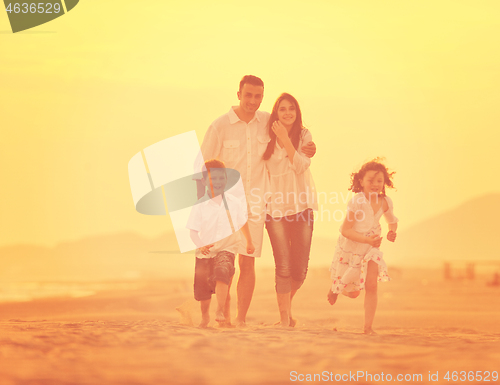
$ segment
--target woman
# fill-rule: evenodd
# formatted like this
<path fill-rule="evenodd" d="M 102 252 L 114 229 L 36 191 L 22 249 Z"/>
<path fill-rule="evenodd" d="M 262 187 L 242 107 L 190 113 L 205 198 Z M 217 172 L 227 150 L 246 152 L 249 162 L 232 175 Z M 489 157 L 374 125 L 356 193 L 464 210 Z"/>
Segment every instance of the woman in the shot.
<path fill-rule="evenodd" d="M 301 112 L 297 101 L 291 94 L 283 93 L 275 103 L 269 121 L 269 134 L 271 139 L 263 156 L 270 176 L 270 198 L 267 203 L 266 228 L 268 232 L 273 250 L 275 262 L 275 274 L 277 298 L 280 315 L 280 327 L 295 326 L 296 321 L 292 318 L 291 309 L 291 302 L 295 294 L 304 282 L 307 272 L 314 220 L 312 211 L 317 209 L 314 184 L 309 168 L 311 160 L 300 151 L 301 147 L 312 140 L 311 133 L 303 127 Z"/>

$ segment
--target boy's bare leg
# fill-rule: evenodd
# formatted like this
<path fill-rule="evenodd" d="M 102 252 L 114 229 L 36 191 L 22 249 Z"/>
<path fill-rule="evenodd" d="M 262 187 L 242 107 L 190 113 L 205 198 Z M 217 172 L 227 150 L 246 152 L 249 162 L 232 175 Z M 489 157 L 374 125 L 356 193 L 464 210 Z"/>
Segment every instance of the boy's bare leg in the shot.
<path fill-rule="evenodd" d="M 367 274 L 365 288 L 366 291 L 364 305 L 365 313 L 364 334 L 377 334 L 373 331 L 372 326 L 377 306 L 377 288 L 378 266 L 375 262 L 369 260 L 367 270 Z"/>
<path fill-rule="evenodd" d="M 209 313 L 211 299 L 207 299 L 209 300 L 204 300 L 200 301 L 200 306 L 202 315 L 202 319 L 200 324 L 199 327 L 202 328 L 207 328 L 208 325 L 210 320 Z"/>
<path fill-rule="evenodd" d="M 246 317 L 252 298 L 255 286 L 255 268 L 254 266 L 255 258 L 240 254 L 239 259 L 240 276 L 237 284 L 238 312 L 236 319 L 237 326 L 245 326 L 246 322 Z"/>
<path fill-rule="evenodd" d="M 226 309 L 226 302 L 228 295 L 228 285 L 218 280 L 216 283 L 215 291 L 217 302 L 217 309 L 215 315 L 216 315 L 215 320 L 221 325 L 225 323 L 226 319 L 224 313 Z"/>

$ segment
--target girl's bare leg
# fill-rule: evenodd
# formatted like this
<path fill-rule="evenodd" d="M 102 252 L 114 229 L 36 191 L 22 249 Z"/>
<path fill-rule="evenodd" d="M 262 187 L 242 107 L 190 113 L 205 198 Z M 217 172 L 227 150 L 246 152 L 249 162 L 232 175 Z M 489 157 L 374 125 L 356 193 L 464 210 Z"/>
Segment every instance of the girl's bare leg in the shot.
<path fill-rule="evenodd" d="M 216 320 L 218 322 L 221 324 L 225 323 L 226 319 L 224 314 L 226 306 L 226 302 L 228 295 L 228 290 L 229 286 L 221 281 L 216 282 L 215 292 L 217 301 Z"/>
<path fill-rule="evenodd" d="M 377 288 L 378 266 L 375 262 L 369 261 L 368 263 L 366 280 L 365 287 L 366 292 L 365 296 L 364 307 L 365 311 L 364 334 L 377 334 L 373 331 L 372 326 L 374 319 L 377 306 Z"/>
<path fill-rule="evenodd" d="M 327 296 L 328 302 L 332 305 L 336 303 L 338 296 L 338 294 L 334 294 L 332 290 L 330 289 Z"/>

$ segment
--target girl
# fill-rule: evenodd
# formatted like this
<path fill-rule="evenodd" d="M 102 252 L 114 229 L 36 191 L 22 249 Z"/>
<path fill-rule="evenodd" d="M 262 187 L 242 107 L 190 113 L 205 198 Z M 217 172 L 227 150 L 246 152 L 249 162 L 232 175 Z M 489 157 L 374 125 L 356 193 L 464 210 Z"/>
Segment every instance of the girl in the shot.
<path fill-rule="evenodd" d="M 362 166 L 358 172 L 351 175 L 351 185 L 349 189 L 358 194 L 349 201 L 347 209 L 347 215 L 341 228 L 341 233 L 337 243 L 331 268 L 332 286 L 328 294 L 328 300 L 332 306 L 336 302 L 339 292 L 351 298 L 356 298 L 362 289 L 366 289 L 364 308 L 365 308 L 364 334 L 375 334 L 372 327 L 377 305 L 377 281 L 388 281 L 387 267 L 382 257 L 383 253 L 379 249 L 382 240 L 379 220 L 383 214 L 389 225 L 388 240 L 394 242 L 396 238 L 397 223 L 398 219 L 394 216 L 392 200 L 385 193 L 385 187 L 394 188 L 392 180 L 394 172 L 389 173 L 387 168 L 380 162 L 381 158 L 377 158 Z"/>
<path fill-rule="evenodd" d="M 270 198 L 267 204 L 266 226 L 272 246 L 275 263 L 275 277 L 278 307 L 280 312 L 280 327 L 293 327 L 296 323 L 291 314 L 291 302 L 295 294 L 304 282 L 307 272 L 314 220 L 312 211 L 317 209 L 317 204 L 314 195 L 315 188 L 309 168 L 311 160 L 301 152 L 302 146 L 312 141 L 311 133 L 303 127 L 301 113 L 297 100 L 291 94 L 283 93 L 275 103 L 269 121 L 269 134 L 271 139 L 263 156 L 270 176 Z"/>

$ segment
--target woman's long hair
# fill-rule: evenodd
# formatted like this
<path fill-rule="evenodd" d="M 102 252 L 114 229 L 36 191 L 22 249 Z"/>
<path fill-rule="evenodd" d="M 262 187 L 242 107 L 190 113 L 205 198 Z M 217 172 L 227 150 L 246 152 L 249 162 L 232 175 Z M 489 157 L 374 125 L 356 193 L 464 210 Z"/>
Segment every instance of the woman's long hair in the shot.
<path fill-rule="evenodd" d="M 301 132 L 303 128 L 301 111 L 298 103 L 296 99 L 291 95 L 287 93 L 282 93 L 278 98 L 275 103 L 273 107 L 272 112 L 269 119 L 268 125 L 269 135 L 271 139 L 263 156 L 263 160 L 268 160 L 273 153 L 276 145 L 277 137 L 272 128 L 272 124 L 276 121 L 278 121 L 278 109 L 280 104 L 283 100 L 287 100 L 295 106 L 296 112 L 296 119 L 289 133 L 289 137 L 295 149 L 298 150 L 298 148 L 301 136 Z"/>

